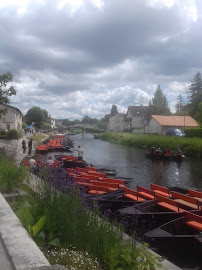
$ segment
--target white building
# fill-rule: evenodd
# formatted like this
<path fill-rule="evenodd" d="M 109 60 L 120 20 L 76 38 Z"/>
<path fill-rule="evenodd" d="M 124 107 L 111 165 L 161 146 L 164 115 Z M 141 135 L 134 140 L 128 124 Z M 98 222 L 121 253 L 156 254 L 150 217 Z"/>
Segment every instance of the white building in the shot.
<path fill-rule="evenodd" d="M 123 132 L 125 130 L 126 124 L 125 120 L 126 116 L 125 114 L 117 114 L 114 116 L 112 116 L 109 118 L 108 131 L 119 132 Z"/>
<path fill-rule="evenodd" d="M 0 129 L 9 130 L 14 129 L 21 130 L 22 128 L 22 119 L 23 115 L 19 109 L 9 105 L 4 104 L 0 104 L 0 111 L 6 109 L 6 113 L 5 115 L 1 115 L 0 122 Z"/>
<path fill-rule="evenodd" d="M 149 124 L 145 126 L 145 133 L 154 134 L 158 134 L 165 135 L 166 133 L 166 129 L 169 128 L 178 128 L 184 131 L 185 127 L 189 127 L 189 128 L 193 127 L 194 128 L 198 127 L 198 125 L 196 121 L 190 116 L 168 116 L 156 115 L 152 115 Z"/>
<path fill-rule="evenodd" d="M 131 131 L 134 133 L 144 133 L 144 126 L 148 123 L 147 116 L 148 110 L 148 106 L 144 106 L 140 105 L 142 106 L 129 106 L 128 109 L 126 116 L 126 129 L 129 131 L 133 130 Z"/>

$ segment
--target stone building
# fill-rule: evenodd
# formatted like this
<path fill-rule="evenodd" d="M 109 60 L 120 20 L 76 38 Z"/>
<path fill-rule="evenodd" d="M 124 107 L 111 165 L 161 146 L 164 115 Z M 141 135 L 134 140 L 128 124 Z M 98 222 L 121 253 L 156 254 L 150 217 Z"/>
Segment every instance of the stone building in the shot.
<path fill-rule="evenodd" d="M 0 122 L 0 129 L 7 130 L 15 129 L 20 130 L 22 129 L 22 119 L 23 115 L 19 109 L 14 107 L 10 105 L 4 104 L 0 104 L 0 110 L 6 110 L 6 114 L 5 115 L 1 115 Z"/>

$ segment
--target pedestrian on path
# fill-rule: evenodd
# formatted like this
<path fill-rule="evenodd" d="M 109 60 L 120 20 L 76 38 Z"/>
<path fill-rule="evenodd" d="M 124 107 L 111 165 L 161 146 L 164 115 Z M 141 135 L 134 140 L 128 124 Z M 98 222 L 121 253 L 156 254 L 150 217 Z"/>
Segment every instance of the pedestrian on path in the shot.
<path fill-rule="evenodd" d="M 79 146 L 81 145 L 79 145 L 77 150 L 74 150 L 78 152 L 78 160 L 83 161 L 83 149 Z"/>
<path fill-rule="evenodd" d="M 28 146 L 29 150 L 28 155 L 31 155 L 32 149 L 32 138 L 31 138 L 28 143 Z"/>
<path fill-rule="evenodd" d="M 27 152 L 26 151 L 26 141 L 24 140 L 22 141 L 22 145 L 23 153 Z"/>

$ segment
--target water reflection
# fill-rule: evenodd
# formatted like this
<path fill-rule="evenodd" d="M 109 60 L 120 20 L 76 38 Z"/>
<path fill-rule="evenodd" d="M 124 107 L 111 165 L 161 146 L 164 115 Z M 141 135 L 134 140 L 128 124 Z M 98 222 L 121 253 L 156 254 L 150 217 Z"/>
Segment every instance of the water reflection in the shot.
<path fill-rule="evenodd" d="M 91 134 L 84 134 L 83 139 L 81 133 L 71 137 L 74 141 L 76 150 L 79 144 L 84 150 L 84 159 L 91 163 L 97 167 L 103 167 L 112 169 L 116 169 L 116 171 L 119 176 L 132 177 L 133 179 L 130 187 L 135 188 L 137 184 L 149 188 L 151 182 L 164 186 L 169 186 L 179 184 L 192 187 L 202 188 L 202 168 L 200 160 L 190 159 L 187 158 L 181 162 L 170 161 L 152 160 L 145 157 L 145 150 L 132 148 L 115 144 L 100 140 L 96 140 Z"/>

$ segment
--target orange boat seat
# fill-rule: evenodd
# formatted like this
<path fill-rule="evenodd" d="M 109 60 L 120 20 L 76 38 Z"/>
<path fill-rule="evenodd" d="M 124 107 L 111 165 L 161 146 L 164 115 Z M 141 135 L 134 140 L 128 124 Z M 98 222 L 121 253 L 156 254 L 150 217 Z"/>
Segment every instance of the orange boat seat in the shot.
<path fill-rule="evenodd" d="M 169 189 L 164 187 L 159 186 L 155 184 L 152 184 L 151 182 L 151 188 L 154 192 L 156 194 L 167 197 L 171 197 L 171 195 Z"/>
<path fill-rule="evenodd" d="M 139 186 L 137 186 L 137 192 L 138 192 L 140 196 L 145 197 L 143 198 L 154 200 L 155 198 L 155 194 L 153 190 L 150 190 L 146 188 Z"/>
<path fill-rule="evenodd" d="M 123 187 L 124 197 L 125 197 L 131 200 L 136 201 L 145 201 L 145 199 L 140 197 L 139 196 L 138 192 L 134 190 L 130 189 L 126 187 Z"/>

